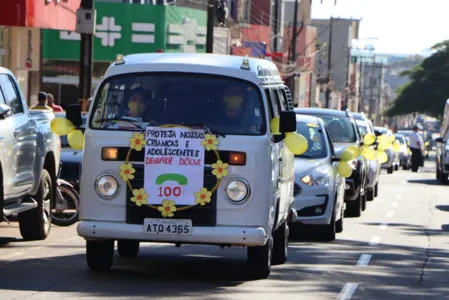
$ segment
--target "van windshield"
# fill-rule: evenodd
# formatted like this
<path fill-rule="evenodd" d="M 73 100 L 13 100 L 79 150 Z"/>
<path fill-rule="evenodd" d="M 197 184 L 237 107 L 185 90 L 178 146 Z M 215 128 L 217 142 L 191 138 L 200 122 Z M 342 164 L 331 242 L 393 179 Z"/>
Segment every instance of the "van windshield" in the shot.
<path fill-rule="evenodd" d="M 211 130 L 229 135 L 262 135 L 266 133 L 266 126 L 262 96 L 257 86 L 249 82 L 228 77 L 222 77 L 200 74 L 172 73 L 149 73 L 144 74 L 127 74 L 106 79 L 99 88 L 92 110 L 90 121 L 90 128 L 108 130 L 140 130 L 128 121 L 143 127 L 169 124 L 198 125 L 205 126 Z"/>

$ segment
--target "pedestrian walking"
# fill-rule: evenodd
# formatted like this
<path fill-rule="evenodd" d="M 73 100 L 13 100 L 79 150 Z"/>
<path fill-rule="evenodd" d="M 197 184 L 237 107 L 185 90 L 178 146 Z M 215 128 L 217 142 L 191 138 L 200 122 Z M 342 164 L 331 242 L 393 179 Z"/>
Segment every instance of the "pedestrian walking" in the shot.
<path fill-rule="evenodd" d="M 424 144 L 423 138 L 419 132 L 419 128 L 418 126 L 414 126 L 413 131 L 409 136 L 410 144 L 410 149 L 412 153 L 412 172 L 417 172 L 420 166 L 423 166 L 424 162 L 423 154 Z"/>
<path fill-rule="evenodd" d="M 62 112 L 64 111 L 62 107 L 58 105 L 55 104 L 55 100 L 53 94 L 49 93 L 47 93 L 48 99 L 48 106 L 50 106 L 53 110 L 55 112 Z"/>
<path fill-rule="evenodd" d="M 38 93 L 38 105 L 32 107 L 29 109 L 36 110 L 52 110 L 52 108 L 46 104 L 48 104 L 48 97 L 47 93 L 41 91 L 41 92 Z"/>

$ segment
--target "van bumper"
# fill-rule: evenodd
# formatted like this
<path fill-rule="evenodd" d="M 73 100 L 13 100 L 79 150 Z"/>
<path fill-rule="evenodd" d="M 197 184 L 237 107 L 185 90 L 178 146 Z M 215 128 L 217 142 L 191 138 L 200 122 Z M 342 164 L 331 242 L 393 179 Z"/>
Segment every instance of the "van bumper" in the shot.
<path fill-rule="evenodd" d="M 143 225 L 128 224 L 120 222 L 102 221 L 80 221 L 77 227 L 78 235 L 88 240 L 105 239 L 128 239 L 151 242 L 176 243 L 182 243 L 222 245 L 255 246 L 264 246 L 268 238 L 265 229 L 261 227 L 219 226 L 211 227 L 192 227 L 192 235 L 160 235 L 156 236 L 145 233 L 143 229 Z"/>

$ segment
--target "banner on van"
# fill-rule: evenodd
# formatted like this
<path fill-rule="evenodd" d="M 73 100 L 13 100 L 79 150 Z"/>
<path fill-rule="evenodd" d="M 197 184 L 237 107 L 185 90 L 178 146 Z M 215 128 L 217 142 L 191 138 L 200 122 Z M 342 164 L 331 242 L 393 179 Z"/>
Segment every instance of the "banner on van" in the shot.
<path fill-rule="evenodd" d="M 145 191 L 151 196 L 147 199 L 149 204 L 160 204 L 165 200 L 174 201 L 177 205 L 195 205 L 195 198 L 194 193 L 202 189 L 204 181 L 204 159 L 205 149 L 202 143 L 205 136 L 204 129 L 174 128 L 147 127 L 145 137 L 146 141 L 145 152 L 144 183 Z"/>

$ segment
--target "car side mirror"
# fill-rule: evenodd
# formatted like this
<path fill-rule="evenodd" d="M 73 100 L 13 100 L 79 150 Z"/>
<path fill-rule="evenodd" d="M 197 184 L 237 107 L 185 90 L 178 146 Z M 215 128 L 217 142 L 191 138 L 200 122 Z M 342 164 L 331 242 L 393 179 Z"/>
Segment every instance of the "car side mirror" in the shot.
<path fill-rule="evenodd" d="M 436 138 L 435 141 L 438 143 L 444 143 L 445 142 L 443 138 L 439 137 L 440 138 Z"/>
<path fill-rule="evenodd" d="M 83 125 L 81 113 L 81 106 L 78 104 L 71 104 L 73 105 L 69 105 L 66 110 L 66 118 L 73 123 L 74 126 L 78 129 Z"/>
<path fill-rule="evenodd" d="M 280 113 L 279 130 L 281 133 L 285 133 L 296 132 L 297 127 L 296 118 L 296 113 L 293 111 L 283 111 Z"/>
<path fill-rule="evenodd" d="M 332 162 L 340 162 L 341 160 L 341 158 L 336 156 L 332 156 L 331 159 Z"/>
<path fill-rule="evenodd" d="M 274 143 L 278 143 L 284 140 L 285 138 L 285 134 L 280 134 L 276 135 L 273 135 L 273 141 Z"/>
<path fill-rule="evenodd" d="M 5 104 L 0 104 L 0 119 L 4 119 L 10 116 L 11 116 L 11 107 Z"/>

